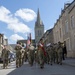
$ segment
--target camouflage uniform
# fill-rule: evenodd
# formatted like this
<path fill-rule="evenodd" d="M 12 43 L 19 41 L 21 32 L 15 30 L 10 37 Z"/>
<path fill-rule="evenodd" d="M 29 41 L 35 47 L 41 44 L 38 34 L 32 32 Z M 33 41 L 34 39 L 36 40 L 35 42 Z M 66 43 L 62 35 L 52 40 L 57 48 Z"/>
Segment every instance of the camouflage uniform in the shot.
<path fill-rule="evenodd" d="M 37 61 L 37 49 L 35 49 L 34 54 L 34 60 L 36 64 Z"/>
<path fill-rule="evenodd" d="M 34 61 L 34 49 L 35 48 L 31 49 L 32 46 L 29 46 L 28 53 L 28 60 L 30 65 L 32 66 Z"/>
<path fill-rule="evenodd" d="M 54 48 L 55 50 L 55 61 L 58 65 L 58 44 L 55 44 Z"/>
<path fill-rule="evenodd" d="M 23 66 L 24 62 L 24 55 L 25 51 L 23 47 L 21 50 L 21 63 Z"/>
<path fill-rule="evenodd" d="M 44 53 L 42 49 L 40 48 L 42 47 L 39 47 L 38 52 L 38 61 L 40 65 L 40 68 L 44 68 Z"/>
<path fill-rule="evenodd" d="M 61 43 L 58 43 L 59 47 L 58 45 L 58 62 L 61 66 L 62 64 L 62 55 L 63 51 Z"/>
<path fill-rule="evenodd" d="M 24 60 L 26 63 L 27 59 L 27 49 L 25 47 L 24 51 L 25 49 L 24 54 Z"/>
<path fill-rule="evenodd" d="M 5 47 L 2 51 L 2 55 L 3 63 L 3 70 L 6 66 L 7 69 L 8 63 L 8 54 L 9 54 L 7 49 Z"/>
<path fill-rule="evenodd" d="M 16 52 L 16 68 L 20 67 L 22 65 L 21 62 L 21 51 L 22 47 L 18 44 L 18 46 L 17 44 L 15 48 Z"/>
<path fill-rule="evenodd" d="M 53 45 L 53 61 L 55 64 L 56 54 L 55 47 Z"/>
<path fill-rule="evenodd" d="M 52 66 L 53 58 L 53 46 L 50 46 L 49 50 L 50 48 L 49 53 L 50 63 Z"/>
<path fill-rule="evenodd" d="M 51 54 L 49 53 L 50 51 L 49 47 L 46 48 L 47 58 L 47 64 L 49 64 L 50 60 L 49 55 Z"/>

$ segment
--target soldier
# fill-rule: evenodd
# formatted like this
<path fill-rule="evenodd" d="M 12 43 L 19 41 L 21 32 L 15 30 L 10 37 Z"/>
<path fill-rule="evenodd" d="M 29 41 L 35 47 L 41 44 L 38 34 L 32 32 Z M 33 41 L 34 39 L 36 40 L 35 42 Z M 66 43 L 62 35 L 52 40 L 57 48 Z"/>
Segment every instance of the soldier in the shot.
<path fill-rule="evenodd" d="M 50 49 L 49 52 L 50 63 L 52 66 L 53 58 L 53 46 L 51 44 L 49 48 Z"/>
<path fill-rule="evenodd" d="M 22 65 L 21 62 L 21 51 L 22 47 L 20 42 L 19 44 L 17 41 L 17 44 L 15 48 L 16 52 L 16 68 L 20 67 Z"/>
<path fill-rule="evenodd" d="M 31 45 L 33 44 L 30 44 L 28 50 L 28 59 L 30 66 L 33 66 L 34 58 L 34 46 Z"/>
<path fill-rule="evenodd" d="M 35 64 L 37 62 L 37 46 L 34 52 L 34 58 Z"/>
<path fill-rule="evenodd" d="M 56 53 L 57 47 L 56 48 L 57 44 L 53 44 L 53 60 L 55 64 L 56 60 L 56 56 L 57 57 L 56 55 L 57 51 Z"/>
<path fill-rule="evenodd" d="M 25 51 L 24 56 L 25 62 L 28 60 L 27 55 L 27 49 L 25 47 Z"/>
<path fill-rule="evenodd" d="M 53 62 L 55 63 L 56 56 L 55 45 L 54 43 L 53 48 Z"/>
<path fill-rule="evenodd" d="M 58 42 L 58 62 L 61 66 L 62 64 L 62 55 L 63 51 L 61 42 Z"/>
<path fill-rule="evenodd" d="M 40 65 L 41 70 L 43 67 L 44 69 L 44 53 L 41 47 L 39 45 L 38 48 L 38 61 Z"/>
<path fill-rule="evenodd" d="M 65 60 L 65 58 L 67 55 L 67 51 L 65 41 L 63 44 L 63 55 L 62 53 L 63 57 L 63 60 Z"/>
<path fill-rule="evenodd" d="M 1 54 L 3 61 L 3 69 L 7 68 L 8 64 L 8 51 L 6 46 L 4 44 L 4 49 L 2 51 L 2 56 Z"/>
<path fill-rule="evenodd" d="M 24 62 L 24 55 L 25 51 L 23 47 L 21 50 L 21 63 L 23 66 Z"/>
<path fill-rule="evenodd" d="M 48 65 L 50 60 L 49 55 L 50 55 L 49 52 L 50 51 L 49 47 L 50 46 L 46 47 L 47 59 L 47 63 Z"/>

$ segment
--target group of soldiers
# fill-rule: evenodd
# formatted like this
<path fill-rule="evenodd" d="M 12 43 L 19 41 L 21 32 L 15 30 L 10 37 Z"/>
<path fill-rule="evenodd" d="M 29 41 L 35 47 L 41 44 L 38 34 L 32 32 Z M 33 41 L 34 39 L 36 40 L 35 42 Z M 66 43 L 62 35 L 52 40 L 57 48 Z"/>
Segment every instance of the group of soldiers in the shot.
<path fill-rule="evenodd" d="M 57 44 L 52 44 L 46 48 L 47 50 L 46 49 L 47 53 L 47 63 L 50 63 L 52 65 L 54 63 L 56 63 L 62 65 L 62 60 L 65 60 L 65 58 L 67 54 L 66 46 L 65 43 L 58 42 Z"/>
<path fill-rule="evenodd" d="M 59 42 L 56 44 L 51 44 L 48 46 L 44 46 L 41 41 L 40 43 L 39 43 L 36 49 L 31 43 L 28 47 L 29 48 L 25 48 L 23 44 L 22 46 L 22 43 L 18 43 L 18 41 L 15 47 L 16 55 L 16 68 L 20 67 L 25 63 L 23 62 L 27 62 L 25 61 L 29 62 L 30 66 L 33 66 L 34 62 L 39 64 L 40 68 L 43 69 L 44 67 L 44 63 L 50 64 L 53 65 L 51 64 L 56 63 L 62 65 L 62 60 L 64 60 L 66 55 L 67 55 L 66 45 L 63 43 Z M 8 59 L 9 51 L 5 45 L 2 51 L 3 64 L 3 68 L 6 68 L 8 65 Z"/>
<path fill-rule="evenodd" d="M 44 63 L 47 63 L 53 65 L 51 64 L 56 63 L 62 65 L 62 60 L 64 60 L 66 55 L 67 55 L 66 46 L 64 43 L 59 42 L 56 44 L 51 44 L 48 46 L 44 46 L 41 42 L 41 46 L 39 43 L 36 49 L 31 43 L 28 48 L 23 48 L 22 44 L 21 43 L 17 43 L 16 47 L 15 45 L 16 55 L 16 68 L 21 67 L 24 63 L 24 62 L 28 61 L 30 65 L 30 66 L 34 66 L 33 65 L 34 62 L 38 63 L 41 69 L 44 68 Z"/>
<path fill-rule="evenodd" d="M 38 62 L 40 64 L 41 68 L 43 68 L 42 66 L 42 62 L 44 66 L 44 56 L 43 49 L 42 51 L 40 46 L 39 45 L 37 49 L 35 49 L 35 47 L 31 44 L 27 47 L 29 48 L 24 48 L 20 42 L 18 44 L 18 41 L 16 47 L 15 45 L 16 57 L 16 68 L 21 67 L 24 63 L 24 62 L 28 61 L 30 65 L 30 66 L 34 66 L 33 65 L 34 62 Z"/>

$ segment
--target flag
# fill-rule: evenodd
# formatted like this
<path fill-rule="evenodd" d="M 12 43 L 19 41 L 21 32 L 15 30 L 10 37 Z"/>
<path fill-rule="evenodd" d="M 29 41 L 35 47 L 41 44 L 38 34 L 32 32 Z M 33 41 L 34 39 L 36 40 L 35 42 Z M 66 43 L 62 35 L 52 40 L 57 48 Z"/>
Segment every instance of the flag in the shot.
<path fill-rule="evenodd" d="M 40 46 L 43 47 L 43 44 L 39 43 Z"/>
<path fill-rule="evenodd" d="M 27 37 L 27 49 L 31 43 L 31 32 Z"/>
<path fill-rule="evenodd" d="M 39 43 L 40 46 L 43 51 L 45 56 L 46 56 L 46 52 L 44 48 L 44 44 L 43 43 Z"/>
<path fill-rule="evenodd" d="M 27 42 L 27 46 L 30 45 L 30 39 L 28 35 Z"/>

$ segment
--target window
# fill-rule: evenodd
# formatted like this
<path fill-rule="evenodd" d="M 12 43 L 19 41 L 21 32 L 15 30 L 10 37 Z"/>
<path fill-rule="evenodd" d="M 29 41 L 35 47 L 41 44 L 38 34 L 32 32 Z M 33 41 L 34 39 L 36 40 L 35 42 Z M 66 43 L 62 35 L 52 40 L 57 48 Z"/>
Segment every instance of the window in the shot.
<path fill-rule="evenodd" d="M 74 43 L 73 44 L 75 50 L 75 34 L 74 36 Z"/>
<path fill-rule="evenodd" d="M 60 29 L 60 39 L 61 37 L 61 27 Z"/>
<path fill-rule="evenodd" d="M 74 16 L 72 14 L 71 19 L 71 25 L 73 29 L 74 26 Z"/>
<path fill-rule="evenodd" d="M 67 39 L 66 43 L 67 45 L 67 50 L 71 50 L 70 39 Z"/>
<path fill-rule="evenodd" d="M 65 21 L 65 32 L 68 32 L 68 21 Z"/>

